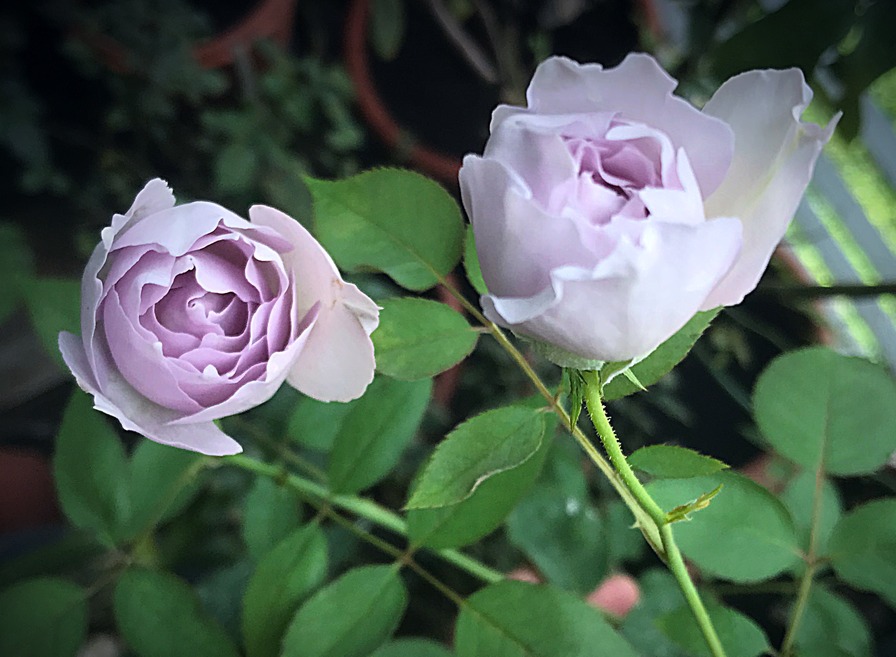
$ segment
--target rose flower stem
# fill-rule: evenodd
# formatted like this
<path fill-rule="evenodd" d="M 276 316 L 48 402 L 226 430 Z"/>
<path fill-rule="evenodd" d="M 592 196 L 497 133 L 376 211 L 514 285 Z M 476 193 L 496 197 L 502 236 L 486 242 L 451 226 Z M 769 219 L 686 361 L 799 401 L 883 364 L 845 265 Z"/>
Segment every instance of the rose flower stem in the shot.
<path fill-rule="evenodd" d="M 490 321 L 472 304 L 446 278 L 440 278 L 441 285 L 458 300 L 465 310 L 489 332 L 514 361 L 548 403 L 570 434 L 598 469 L 602 472 L 633 514 L 638 526 L 651 548 L 663 559 L 665 558 L 659 533 L 659 525 L 646 513 L 625 484 L 620 480 L 620 476 L 595 447 L 584 433 L 574 424 L 568 414 L 522 354 L 495 323 Z"/>
<path fill-rule="evenodd" d="M 571 418 L 524 357 L 497 326 L 483 317 L 483 320 L 495 338 L 514 360 L 548 402 L 565 427 L 593 463 L 605 476 L 634 515 L 638 526 L 645 538 L 652 548 L 662 559 L 666 558 L 661 543 L 658 523 L 643 507 L 635 497 L 630 488 L 621 480 L 621 475 L 599 452 L 584 433 L 573 423 Z M 665 522 L 665 513 L 662 520 Z"/>
<path fill-rule="evenodd" d="M 585 393 L 586 405 L 594 426 L 612 464 L 633 496 L 658 527 L 667 564 L 678 584 L 714 657 L 725 657 L 725 652 L 706 609 L 687 570 L 682 556 L 674 538 L 672 524 L 668 522 L 667 515 L 651 496 L 638 479 L 628 463 L 605 410 L 601 396 L 601 383 L 599 373 L 594 371 L 583 372 L 586 384 Z"/>
<path fill-rule="evenodd" d="M 241 454 L 221 458 L 220 463 L 237 467 L 281 482 L 304 498 L 326 503 L 365 519 L 399 535 L 407 537 L 408 529 L 405 520 L 398 515 L 368 499 L 349 495 L 338 495 L 331 492 L 324 486 L 294 474 L 284 472 L 284 468 Z M 495 583 L 504 579 L 504 574 L 456 550 L 431 550 L 435 555 L 486 583 Z"/>

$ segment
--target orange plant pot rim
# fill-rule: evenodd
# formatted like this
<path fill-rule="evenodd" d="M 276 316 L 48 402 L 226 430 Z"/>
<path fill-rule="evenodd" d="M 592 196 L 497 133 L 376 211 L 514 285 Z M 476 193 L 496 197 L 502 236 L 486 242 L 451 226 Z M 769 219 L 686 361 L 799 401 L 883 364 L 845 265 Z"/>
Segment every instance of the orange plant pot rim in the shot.
<path fill-rule="evenodd" d="M 460 160 L 433 150 L 415 141 L 408 132 L 399 126 L 380 97 L 373 82 L 368 59 L 367 38 L 367 26 L 369 15 L 369 0 L 353 0 L 349 9 L 346 23 L 344 43 L 345 60 L 347 71 L 354 84 L 360 111 L 376 135 L 390 148 L 419 170 L 453 187 L 458 185 L 457 175 L 461 165 Z"/>
<path fill-rule="evenodd" d="M 250 49 L 255 42 L 265 39 L 271 40 L 284 48 L 288 46 L 293 32 L 293 22 L 297 0 L 259 0 L 243 18 L 221 34 L 199 43 L 192 48 L 193 57 L 202 68 L 209 69 L 223 68 L 233 64 L 237 51 Z M 114 72 L 124 74 L 133 72 L 128 60 L 128 47 L 116 39 L 107 35 L 76 29 L 74 33 L 94 51 L 105 66 Z"/>

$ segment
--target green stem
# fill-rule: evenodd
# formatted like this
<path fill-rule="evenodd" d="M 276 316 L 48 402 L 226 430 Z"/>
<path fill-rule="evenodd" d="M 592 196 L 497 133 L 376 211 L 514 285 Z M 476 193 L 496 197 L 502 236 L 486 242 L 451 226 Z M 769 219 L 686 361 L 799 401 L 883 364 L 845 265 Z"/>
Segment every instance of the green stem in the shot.
<path fill-rule="evenodd" d="M 684 561 L 673 535 L 673 528 L 671 524 L 665 524 L 660 529 L 663 545 L 666 553 L 668 566 L 676 580 L 686 600 L 710 650 L 715 657 L 725 657 L 726 653 L 699 594 L 688 572 Z"/>
<path fill-rule="evenodd" d="M 657 530 L 657 526 L 645 512 L 613 467 L 596 448 L 588 438 L 572 421 L 570 416 L 559 402 L 557 398 L 544 383 L 523 355 L 512 343 L 498 326 L 488 320 L 477 311 L 473 316 L 485 324 L 495 339 L 517 364 L 561 421 L 566 429 L 597 468 L 607 479 L 633 514 L 646 540 L 659 555 L 663 556 L 660 538 Z"/>
<path fill-rule="evenodd" d="M 405 566 L 411 569 L 460 608 L 464 603 L 463 598 L 455 591 L 417 563 L 410 551 L 402 551 L 389 543 L 359 527 L 345 518 L 328 506 L 322 511 L 331 519 L 359 537 L 373 545 L 393 558 L 399 566 Z"/>
<path fill-rule="evenodd" d="M 817 557 L 817 548 L 824 480 L 824 471 L 822 467 L 817 467 L 815 475 L 815 481 L 808 550 L 805 560 L 806 567 L 801 579 L 791 620 L 782 643 L 780 653 L 781 657 L 788 657 L 792 652 L 800 624 L 806 610 L 814 578 L 819 566 L 819 561 Z"/>
<path fill-rule="evenodd" d="M 283 468 L 240 454 L 222 458 L 220 462 L 280 481 L 313 503 L 325 503 L 365 519 L 379 526 L 402 536 L 408 536 L 407 524 L 400 516 L 370 500 L 354 496 L 333 494 L 326 487 L 294 474 L 283 475 Z M 504 579 L 504 574 L 456 550 L 433 550 L 439 557 L 461 569 L 486 583 L 495 583 Z"/>
<path fill-rule="evenodd" d="M 569 415 L 560 404 L 557 398 L 544 383 L 523 355 L 496 324 L 490 321 L 456 289 L 446 280 L 442 279 L 441 283 L 448 292 L 452 294 L 469 314 L 487 329 L 498 343 L 516 363 L 561 420 L 566 428 L 573 436 L 595 465 L 607 478 L 625 500 L 629 500 L 625 486 L 620 482 L 616 473 L 612 467 L 594 447 L 585 435 L 573 424 Z"/>
<path fill-rule="evenodd" d="M 779 653 L 783 657 L 788 657 L 792 652 L 800 623 L 807 606 L 817 566 L 815 563 L 808 562 L 800 582 L 793 614 Z"/>
<path fill-rule="evenodd" d="M 605 410 L 601 396 L 601 384 L 599 372 L 582 372 L 586 382 L 585 393 L 586 405 L 597 433 L 611 462 L 633 497 L 654 522 L 658 529 L 666 561 L 686 600 L 710 650 L 715 657 L 725 657 L 725 652 L 706 609 L 688 572 L 679 549 L 675 541 L 672 525 L 668 522 L 667 515 L 637 478 L 627 461 Z"/>
<path fill-rule="evenodd" d="M 601 395 L 601 383 L 599 373 L 594 371 L 582 372 L 586 383 L 585 394 L 586 406 L 598 435 L 613 466 L 627 488 L 644 511 L 649 515 L 656 525 L 660 528 L 667 524 L 667 517 L 665 512 L 653 499 L 638 479 L 629 465 L 613 428 L 605 411 Z"/>

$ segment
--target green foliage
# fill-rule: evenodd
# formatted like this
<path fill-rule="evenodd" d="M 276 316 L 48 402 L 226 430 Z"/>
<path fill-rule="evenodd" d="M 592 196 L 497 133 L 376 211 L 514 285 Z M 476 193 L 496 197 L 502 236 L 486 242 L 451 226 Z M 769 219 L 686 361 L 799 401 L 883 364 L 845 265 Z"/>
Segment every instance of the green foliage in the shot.
<path fill-rule="evenodd" d="M 80 282 L 76 280 L 43 278 L 20 281 L 23 297 L 36 333 L 42 344 L 51 357 L 64 367 L 64 362 L 58 349 L 58 334 L 62 330 L 80 334 Z"/>
<path fill-rule="evenodd" d="M 850 603 L 816 583 L 811 590 L 805 613 L 797 632 L 795 642 L 800 654 L 815 657 L 869 657 L 874 653 L 870 631 L 864 619 Z"/>
<path fill-rule="evenodd" d="M 254 482 L 245 500 L 242 528 L 243 540 L 251 557 L 255 560 L 259 559 L 300 525 L 301 518 L 300 500 L 294 491 L 270 479 L 259 477 Z"/>
<path fill-rule="evenodd" d="M 472 225 L 467 224 L 465 232 L 464 249 L 463 262 L 464 268 L 467 278 L 475 291 L 481 295 L 484 295 L 488 293 L 487 287 L 483 279 L 475 243 L 475 236 Z"/>
<path fill-rule="evenodd" d="M 69 581 L 53 578 L 41 578 L 22 581 L 0 592 L 0 654 L 18 657 L 74 657 L 87 635 L 88 623 L 87 594 L 82 588 Z"/>
<path fill-rule="evenodd" d="M 136 568 L 132 568 L 122 575 L 117 584 L 114 595 L 114 611 L 119 631 L 127 643 L 139 657 L 238 657 L 239 651 L 220 626 L 202 612 L 198 600 L 190 586 L 171 574 Z"/>
<path fill-rule="evenodd" d="M 752 619 L 732 609 L 713 603 L 708 603 L 707 608 L 710 618 L 729 657 L 756 657 L 766 652 L 770 647 L 768 640 L 763 631 Z M 695 657 L 712 657 L 712 653 L 694 620 L 692 611 L 688 605 L 682 605 L 657 619 L 658 626 L 673 642 Z"/>
<path fill-rule="evenodd" d="M 106 550 L 90 532 L 78 530 L 70 530 L 58 539 L 38 548 L 4 560 L 0 565 L 0 589 L 22 580 L 30 578 L 66 576 L 96 559 L 102 557 Z"/>
<path fill-rule="evenodd" d="M 714 458 L 700 454 L 692 450 L 678 446 L 668 445 L 652 445 L 638 449 L 627 458 L 631 467 L 657 478 L 687 478 L 711 475 L 729 467 L 725 464 Z"/>
<path fill-rule="evenodd" d="M 297 443 L 322 452 L 329 452 L 341 427 L 344 420 L 358 400 L 347 403 L 322 402 L 302 395 L 289 417 L 287 423 L 287 436 Z"/>
<path fill-rule="evenodd" d="M 300 178 L 305 175 L 348 175 L 357 171 L 358 163 L 355 154 L 364 141 L 364 133 L 349 109 L 353 98 L 353 86 L 341 66 L 329 64 L 315 57 L 295 58 L 271 44 L 259 43 L 256 48 L 257 69 L 249 71 L 252 76 L 252 93 L 244 102 L 205 110 L 201 116 L 200 144 L 207 149 L 213 172 L 212 179 L 218 195 L 244 205 L 263 199 L 304 222 L 310 218 L 311 198 Z"/>
<path fill-rule="evenodd" d="M 401 47 L 405 30 L 404 0 L 374 0 L 371 4 L 371 14 L 369 24 L 369 37 L 374 50 L 381 59 L 390 60 L 396 57 Z"/>
<path fill-rule="evenodd" d="M 508 519 L 508 537 L 512 543 L 522 550 L 549 582 L 568 590 L 584 594 L 592 590 L 607 573 L 608 557 L 606 529 L 598 512 L 588 500 L 567 496 L 561 489 L 548 485 L 539 485 L 515 507 Z"/>
<path fill-rule="evenodd" d="M 397 463 L 402 452 L 414 437 L 426 410 L 431 394 L 432 384 L 431 380 L 408 382 L 379 377 L 368 388 L 364 396 L 354 402 L 350 410 L 343 420 L 335 437 L 328 466 L 328 473 L 331 490 L 342 493 L 353 493 L 373 485 L 388 474 Z"/>
<path fill-rule="evenodd" d="M 624 637 L 638 650 L 639 654 L 654 657 L 692 657 L 666 635 L 660 628 L 657 620 L 680 607 L 684 603 L 684 599 L 672 575 L 665 570 L 651 569 L 642 574 L 639 579 L 639 584 L 641 595 L 638 603 L 625 618 L 620 629 Z"/>
<path fill-rule="evenodd" d="M 0 289 L 0 324 L 4 321 L 17 307 L 23 299 L 23 286 L 32 274 L 33 266 L 31 254 L 23 232 L 19 226 L 10 223 L 0 222 L 0 281 L 4 281 Z"/>
<path fill-rule="evenodd" d="M 240 632 L 243 612 L 243 600 L 251 575 L 256 564 L 247 558 L 239 558 L 226 566 L 212 571 L 195 582 L 194 587 L 202 607 L 228 634 L 235 643 L 243 643 L 243 637 Z"/>
<path fill-rule="evenodd" d="M 865 3 L 853 28 L 859 40 L 850 51 L 845 53 L 832 64 L 831 69 L 839 79 L 843 89 L 842 96 L 837 99 L 837 104 L 844 112 L 837 129 L 850 138 L 858 134 L 860 116 L 859 101 L 862 92 L 882 75 L 896 67 L 896 50 L 892 46 L 892 25 L 896 23 L 896 4 L 880 0 L 872 3 Z"/>
<path fill-rule="evenodd" d="M 61 507 L 74 526 L 95 532 L 104 543 L 112 546 L 128 533 L 131 508 L 129 496 L 128 463 L 119 438 L 102 416 L 93 410 L 89 397 L 81 391 L 74 391 L 63 416 L 57 441 L 54 459 L 54 477 Z"/>
<path fill-rule="evenodd" d="M 645 551 L 647 546 L 640 532 L 636 526 L 632 512 L 621 500 L 612 500 L 602 506 L 601 510 L 604 523 L 608 554 L 608 564 L 611 571 L 620 567 L 623 562 L 637 560 Z"/>
<path fill-rule="evenodd" d="M 404 380 L 414 380 L 431 377 L 450 368 L 468 356 L 476 345 L 478 335 L 461 315 L 445 304 L 424 299 L 407 297 L 381 300 L 380 324 L 372 336 L 376 357 L 377 370 L 389 376 Z"/>
<path fill-rule="evenodd" d="M 455 637 L 455 654 L 459 657 L 635 657 L 637 653 L 603 618 L 599 612 L 574 595 L 547 585 L 533 585 L 521 582 L 506 580 L 482 589 L 467 599 L 458 618 Z"/>
<path fill-rule="evenodd" d="M 54 476 L 61 507 L 74 526 L 97 533 L 97 537 L 107 545 L 120 544 L 132 540 L 182 512 L 197 493 L 203 481 L 198 472 L 204 463 L 201 455 L 143 440 L 139 443 L 130 460 L 126 457 L 121 441 L 105 417 L 94 410 L 87 395 L 77 390 L 71 397 L 62 419 L 54 457 Z"/>
<path fill-rule="evenodd" d="M 722 80 L 741 72 L 753 69 L 798 67 L 808 74 L 813 70 L 821 54 L 844 38 L 855 20 L 855 0 L 827 0 L 821 4 L 813 0 L 790 0 L 779 9 L 750 24 L 714 49 L 710 54 L 714 73 Z"/>
<path fill-rule="evenodd" d="M 648 490 L 661 506 L 667 510 L 695 499 L 721 485 L 721 491 L 708 507 L 692 515 L 690 521 L 676 524 L 676 537 L 683 553 L 702 569 L 719 577 L 739 582 L 760 581 L 771 577 L 792 566 L 796 562 L 797 540 L 793 523 L 785 507 L 768 491 L 741 475 L 727 470 L 711 476 L 698 478 L 657 480 L 647 486 Z"/>
<path fill-rule="evenodd" d="M 620 500 L 595 499 L 589 488 L 583 467 L 583 456 L 579 447 L 571 441 L 561 439 L 553 442 L 540 478 L 532 492 L 514 509 L 508 521 L 508 539 L 520 549 L 551 583 L 573 591 L 588 592 L 603 574 L 620 566 L 623 561 L 634 559 L 644 552 L 645 545 L 641 533 L 635 528 L 632 513 Z"/>
<path fill-rule="evenodd" d="M 878 594 L 892 607 L 896 608 L 896 498 L 886 498 L 869 502 L 847 513 L 834 527 L 828 543 L 828 555 L 838 577 L 857 588 L 873 591 Z"/>
<path fill-rule="evenodd" d="M 817 483 L 815 474 L 808 471 L 802 471 L 788 483 L 780 498 L 791 513 L 800 541 L 800 547 L 804 552 L 808 552 L 813 514 L 813 506 Z M 821 477 L 821 497 L 816 531 L 815 550 L 817 554 L 825 554 L 826 546 L 830 534 L 842 515 L 842 504 L 836 488 L 831 481 Z"/>
<path fill-rule="evenodd" d="M 719 312 L 719 309 L 698 313 L 681 329 L 645 358 L 629 368 L 636 379 L 618 375 L 613 378 L 603 387 L 602 396 L 608 402 L 640 391 L 644 388 L 654 384 L 675 367 L 688 353 Z M 608 363 L 601 369 L 602 373 L 615 372 L 627 366 L 627 363 Z"/>
<path fill-rule="evenodd" d="M 815 347 L 788 353 L 776 359 L 760 376 L 753 397 L 756 420 L 763 435 L 779 453 L 810 470 L 820 469 L 830 474 L 851 475 L 872 472 L 885 463 L 890 454 L 896 451 L 896 382 L 880 367 L 861 359 L 843 356 L 825 348 Z"/>
<path fill-rule="evenodd" d="M 381 647 L 369 657 L 452 657 L 452 653 L 442 645 L 426 639 L 410 638 L 403 638 L 391 642 Z"/>
<path fill-rule="evenodd" d="M 415 509 L 444 507 L 467 499 L 484 481 L 500 473 L 520 466 L 533 456 L 541 446 L 545 425 L 542 412 L 538 409 L 511 406 L 486 412 L 467 421 L 455 428 L 440 444 L 418 478 L 406 508 Z"/>
<path fill-rule="evenodd" d="M 317 525 L 309 525 L 296 530 L 281 541 L 261 559 L 249 582 L 243 601 L 242 629 L 248 657 L 277 657 L 280 653 L 281 642 L 292 617 L 301 603 L 311 591 L 321 584 L 327 574 L 327 548 L 325 536 Z"/>
<path fill-rule="evenodd" d="M 410 541 L 417 545 L 423 545 L 437 549 L 461 547 L 470 544 L 497 529 L 529 489 L 538 476 L 549 448 L 549 441 L 544 440 L 535 455 L 516 467 L 498 473 L 483 481 L 466 500 L 438 508 L 411 509 L 407 516 Z"/>
<path fill-rule="evenodd" d="M 398 169 L 376 169 L 340 181 L 306 180 L 314 201 L 315 234 L 342 270 L 354 271 L 363 268 L 372 268 L 385 273 L 401 286 L 416 291 L 428 290 L 452 270 L 460 260 L 463 246 L 463 224 L 458 206 L 446 191 L 435 182 L 412 172 Z"/>
<path fill-rule="evenodd" d="M 203 457 L 196 453 L 164 445 L 148 440 L 140 440 L 130 460 L 129 483 L 131 508 L 129 537 L 134 537 L 140 532 L 166 521 L 181 513 L 195 497 L 203 481 L 197 474 L 203 463 Z"/>
<path fill-rule="evenodd" d="M 302 606 L 292 620 L 283 643 L 283 657 L 365 657 L 382 644 L 393 634 L 407 606 L 407 594 L 396 568 L 388 566 L 366 566 L 353 569 L 319 591 Z"/>

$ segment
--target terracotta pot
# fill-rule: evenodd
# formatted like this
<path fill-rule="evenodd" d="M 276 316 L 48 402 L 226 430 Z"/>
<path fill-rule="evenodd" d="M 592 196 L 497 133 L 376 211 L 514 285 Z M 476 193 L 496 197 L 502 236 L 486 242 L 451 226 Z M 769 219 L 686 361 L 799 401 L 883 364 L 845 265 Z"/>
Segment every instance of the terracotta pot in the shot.
<path fill-rule="evenodd" d="M 408 132 L 400 127 L 383 102 L 374 85 L 369 65 L 367 41 L 369 10 L 369 0 L 353 0 L 348 13 L 344 37 L 345 61 L 348 73 L 354 84 L 360 111 L 371 128 L 386 145 L 404 158 L 415 168 L 455 188 L 458 184 L 457 174 L 461 165 L 460 160 L 438 152 L 413 140 Z"/>
<path fill-rule="evenodd" d="M 0 448 L 0 534 L 41 526 L 57 521 L 60 517 L 49 458 L 34 451 L 8 447 Z"/>
<path fill-rule="evenodd" d="M 192 50 L 195 60 L 205 69 L 225 68 L 234 64 L 237 53 L 250 51 L 254 44 L 261 40 L 270 40 L 285 48 L 289 45 L 293 32 L 294 17 L 297 0 L 258 0 L 251 10 L 238 22 L 224 32 L 208 40 L 196 44 Z M 130 73 L 129 54 L 126 46 L 110 36 L 76 30 L 75 34 L 95 52 L 99 60 L 111 71 L 122 74 Z"/>
<path fill-rule="evenodd" d="M 208 69 L 227 67 L 234 63 L 235 53 L 242 49 L 248 51 L 258 40 L 270 40 L 285 48 L 289 45 L 293 32 L 294 17 L 297 0 L 260 0 L 253 9 L 239 22 L 223 33 L 211 40 L 196 45 L 193 50 L 194 57 L 201 66 Z"/>
<path fill-rule="evenodd" d="M 368 56 L 367 37 L 369 15 L 369 0 L 352 0 L 347 17 L 344 39 L 345 61 L 348 72 L 354 84 L 361 113 L 376 135 L 401 158 L 405 159 L 415 168 L 455 188 L 458 184 L 457 174 L 462 163 L 459 159 L 439 152 L 413 139 L 410 133 L 398 124 L 378 93 L 373 81 Z M 648 31 L 656 37 L 661 34 L 662 28 L 659 14 L 652 0 L 636 0 L 636 7 Z"/>

